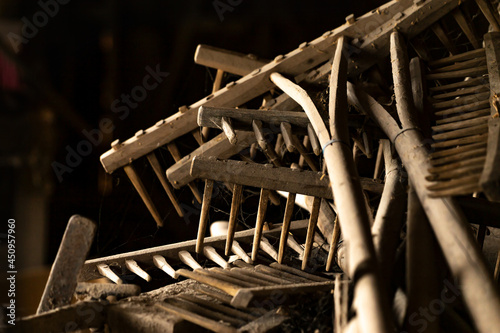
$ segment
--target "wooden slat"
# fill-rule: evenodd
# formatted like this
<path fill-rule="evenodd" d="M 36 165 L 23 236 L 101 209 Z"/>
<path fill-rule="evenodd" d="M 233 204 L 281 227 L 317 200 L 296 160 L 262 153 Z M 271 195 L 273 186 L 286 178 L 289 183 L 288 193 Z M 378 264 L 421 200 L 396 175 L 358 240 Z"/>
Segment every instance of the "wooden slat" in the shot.
<path fill-rule="evenodd" d="M 481 178 L 480 183 L 487 197 L 491 200 L 496 201 L 500 201 L 500 121 L 499 114 L 500 100 L 498 96 L 500 96 L 500 32 L 486 34 L 484 39 L 486 46 L 486 51 L 491 94 L 491 117 L 488 122 L 488 141 L 485 166 Z"/>

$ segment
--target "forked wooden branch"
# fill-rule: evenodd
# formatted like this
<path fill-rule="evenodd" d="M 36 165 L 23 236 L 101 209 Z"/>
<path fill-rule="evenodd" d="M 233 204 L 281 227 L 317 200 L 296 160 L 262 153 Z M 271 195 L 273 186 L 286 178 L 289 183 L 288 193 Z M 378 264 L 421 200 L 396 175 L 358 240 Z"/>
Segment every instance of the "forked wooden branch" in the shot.
<path fill-rule="evenodd" d="M 362 324 L 362 332 L 387 332 L 391 330 L 391 320 L 387 302 L 381 290 L 381 284 L 377 261 L 369 227 L 369 221 L 361 188 L 349 145 L 349 138 L 347 130 L 347 102 L 346 93 L 347 63 L 343 55 L 344 38 L 340 38 L 337 42 L 337 47 L 332 67 L 332 77 L 330 85 L 330 112 L 333 126 L 332 137 L 326 127 L 317 109 L 305 90 L 290 81 L 277 73 L 271 74 L 271 80 L 301 106 L 307 114 L 323 148 L 332 188 L 344 238 L 348 241 L 349 251 L 349 275 L 356 281 L 355 290 L 355 300 L 358 315 Z"/>

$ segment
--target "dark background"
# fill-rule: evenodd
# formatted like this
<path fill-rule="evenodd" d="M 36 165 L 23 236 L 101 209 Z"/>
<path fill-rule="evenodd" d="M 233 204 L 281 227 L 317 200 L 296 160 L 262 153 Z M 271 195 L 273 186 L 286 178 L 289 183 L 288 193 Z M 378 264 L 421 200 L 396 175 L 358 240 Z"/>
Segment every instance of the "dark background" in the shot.
<path fill-rule="evenodd" d="M 18 88 L 0 87 L 0 118 L 2 123 L 0 176 L 2 217 L 16 219 L 19 236 L 18 244 L 21 269 L 52 264 L 69 217 L 78 213 L 99 223 L 99 231 L 91 253 L 92 258 L 183 240 L 196 238 L 198 216 L 194 213 L 183 220 L 177 216 L 144 159 L 134 162 L 163 217 L 167 216 L 165 227 L 159 230 L 122 170 L 110 175 L 105 174 L 98 157 L 109 149 L 109 144 L 116 138 L 127 139 L 140 129 L 147 128 L 160 119 L 177 112 L 178 107 L 191 104 L 210 93 L 215 72 L 193 63 L 193 57 L 197 44 L 206 44 L 244 53 L 251 53 L 265 59 L 272 59 L 277 55 L 287 53 L 303 42 L 312 40 L 325 32 L 343 24 L 348 14 L 362 15 L 385 2 L 380 0 L 360 1 L 219 1 L 231 8 L 220 17 L 212 1 L 73 1 L 59 6 L 59 10 L 17 54 L 10 58 L 9 27 L 2 29 L 4 63 L 12 63 L 21 77 Z M 116 129 L 111 135 L 104 135 L 101 143 L 59 182 L 51 166 L 54 161 L 65 164 L 67 145 L 75 149 L 84 137 L 82 131 L 96 129 L 101 118 L 111 118 Z M 111 103 L 123 93 L 129 94 L 132 88 L 142 84 L 146 66 L 154 68 L 159 64 L 161 70 L 171 74 L 121 121 L 111 110 Z M 41 8 L 36 1 L 2 1 L 0 8 L 0 23 L 4 24 L 18 23 L 23 16 L 30 21 Z M 191 192 L 187 187 L 176 192 L 182 202 L 195 206 Z M 173 163 L 169 155 L 161 153 L 161 159 L 165 168 Z"/>

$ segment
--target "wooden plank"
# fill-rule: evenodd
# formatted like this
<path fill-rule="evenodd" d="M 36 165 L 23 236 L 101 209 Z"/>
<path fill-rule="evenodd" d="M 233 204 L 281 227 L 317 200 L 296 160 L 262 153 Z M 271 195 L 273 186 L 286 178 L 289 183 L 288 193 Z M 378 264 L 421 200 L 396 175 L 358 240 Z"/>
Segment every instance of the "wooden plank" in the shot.
<path fill-rule="evenodd" d="M 196 240 L 187 241 L 176 243 L 145 249 L 94 259 L 86 261 L 77 280 L 81 282 L 102 277 L 97 268 L 98 264 L 107 264 L 120 270 L 124 269 L 126 260 L 132 259 L 139 263 L 145 267 L 154 267 L 154 256 L 159 255 L 164 257 L 173 264 L 179 264 L 178 252 L 182 251 L 195 252 Z M 221 236 L 207 237 L 204 241 L 205 246 L 211 246 L 219 250 L 223 250 L 226 239 L 226 235 Z M 254 228 L 249 230 L 241 231 L 235 233 L 235 239 L 250 244 L 254 235 Z M 290 231 L 298 234 L 305 233 L 308 223 L 308 220 L 292 221 Z M 277 236 L 281 231 L 281 225 L 275 225 L 272 229 L 263 231 L 263 236 Z"/>
<path fill-rule="evenodd" d="M 271 295 L 278 293 L 281 295 L 291 295 L 303 293 L 328 291 L 334 288 L 335 281 L 329 281 L 327 282 L 303 283 L 298 283 L 276 286 L 271 286 L 250 288 L 240 289 L 231 301 L 231 306 L 243 308 L 248 306 L 254 300 L 267 298 Z"/>
<path fill-rule="evenodd" d="M 303 112 L 291 111 L 284 111 L 271 109 L 267 110 L 259 110 L 212 107 L 205 107 L 203 106 L 199 108 L 197 121 L 199 126 L 203 126 L 221 129 L 222 125 L 221 118 L 226 117 L 231 118 L 234 127 L 244 126 L 248 129 L 251 125 L 253 120 L 259 120 L 271 126 L 279 127 L 282 122 L 287 122 L 294 125 L 306 128 L 309 123 L 309 120 Z"/>
<path fill-rule="evenodd" d="M 456 55 L 443 58 L 439 59 L 440 60 L 430 61 L 429 66 L 434 68 L 440 66 L 452 64 L 457 62 L 464 61 L 481 57 L 484 57 L 485 53 L 485 50 L 481 48 L 481 49 L 474 50 L 466 52 Z"/>
<path fill-rule="evenodd" d="M 70 304 L 77 285 L 77 278 L 91 247 L 96 229 L 96 225 L 90 220 L 78 215 L 73 215 L 70 219 L 67 226 L 51 270 L 42 296 L 36 313 L 38 315 L 53 309 Z"/>
<path fill-rule="evenodd" d="M 242 76 L 249 74 L 254 70 L 267 64 L 270 61 L 261 60 L 254 56 L 240 53 L 206 45 L 201 44 L 197 46 L 194 57 L 194 62 L 200 65 L 221 70 L 225 72 Z"/>
<path fill-rule="evenodd" d="M 488 74 L 490 82 L 490 87 L 491 95 L 490 99 L 491 107 L 491 117 L 488 121 L 488 135 L 486 160 L 483 172 L 481 176 L 480 184 L 488 198 L 493 201 L 500 201 L 500 121 L 499 114 L 500 100 L 498 96 L 500 96 L 500 32 L 486 34 L 484 38 L 486 46 L 486 53 L 488 68 Z"/>
<path fill-rule="evenodd" d="M 191 174 L 197 178 L 228 182 L 241 184 L 247 186 L 277 190 L 320 197 L 328 199 L 332 199 L 331 191 L 329 188 L 329 181 L 325 178 L 321 172 L 317 172 L 304 170 L 296 170 L 284 167 L 274 167 L 270 164 L 264 165 L 238 161 L 228 160 L 218 160 L 213 158 L 201 157 L 197 156 L 192 161 Z M 381 193 L 383 186 L 382 182 L 362 177 L 360 179 L 363 189 L 377 193 Z"/>
<path fill-rule="evenodd" d="M 144 130 L 143 135 L 126 140 L 118 151 L 111 150 L 103 154 L 100 159 L 105 170 L 109 173 L 137 159 L 193 130 L 197 127 L 196 119 L 199 106 L 237 107 L 272 89 L 274 85 L 269 79 L 270 73 L 279 72 L 295 77 L 329 60 L 333 55 L 337 38 L 343 34 L 351 38 L 363 38 L 367 29 L 373 29 L 392 19 L 392 17 L 412 4 L 412 0 L 393 0 L 381 7 L 380 14 L 374 11 L 360 17 L 353 25 L 345 24 L 332 31 L 328 31 L 323 35 L 308 43 L 306 47 L 291 51 L 278 61 L 271 62 L 223 88 L 191 105 L 184 110 L 173 115 Z"/>
<path fill-rule="evenodd" d="M 427 80 L 431 80 L 452 79 L 464 78 L 466 77 L 473 76 L 471 77 L 482 75 L 487 73 L 487 66 L 486 65 L 473 68 L 466 69 L 447 72 L 428 74 L 425 76 Z"/>

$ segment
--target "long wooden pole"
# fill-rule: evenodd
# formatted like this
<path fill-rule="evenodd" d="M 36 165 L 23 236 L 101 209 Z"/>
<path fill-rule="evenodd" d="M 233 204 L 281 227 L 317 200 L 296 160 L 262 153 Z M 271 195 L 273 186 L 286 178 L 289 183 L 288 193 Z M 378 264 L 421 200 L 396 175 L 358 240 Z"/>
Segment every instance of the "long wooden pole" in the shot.
<path fill-rule="evenodd" d="M 463 298 L 480 333 L 500 331 L 500 296 L 486 265 L 484 258 L 478 248 L 470 231 L 470 227 L 455 200 L 450 197 L 432 198 L 427 188 L 430 183 L 426 179 L 430 165 L 429 153 L 426 147 L 425 141 L 420 131 L 414 128 L 406 128 L 400 129 L 396 122 L 384 108 L 375 99 L 348 83 L 348 95 L 351 103 L 367 113 L 370 117 L 376 121 L 393 143 L 400 157 L 431 224 L 433 230 L 447 261 L 451 271 L 462 287 L 461 291 Z M 400 114 L 405 112 L 401 110 Z"/>
<path fill-rule="evenodd" d="M 334 196 L 343 233 L 349 248 L 349 274 L 356 282 L 354 294 L 356 310 L 360 320 L 361 332 L 391 332 L 392 321 L 387 302 L 382 291 L 380 277 L 370 230 L 369 220 L 365 205 L 361 187 L 352 156 L 349 144 L 349 137 L 347 125 L 347 99 L 346 95 L 347 63 L 343 55 L 344 38 L 339 38 L 332 68 L 332 80 L 330 84 L 330 112 L 334 120 L 331 124 L 333 128 L 331 141 L 329 133 L 317 109 L 305 90 L 277 73 L 271 74 L 271 80 L 301 106 L 308 116 L 322 146 Z"/>

